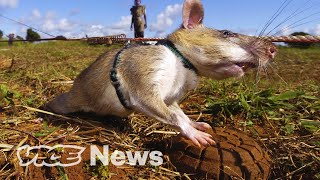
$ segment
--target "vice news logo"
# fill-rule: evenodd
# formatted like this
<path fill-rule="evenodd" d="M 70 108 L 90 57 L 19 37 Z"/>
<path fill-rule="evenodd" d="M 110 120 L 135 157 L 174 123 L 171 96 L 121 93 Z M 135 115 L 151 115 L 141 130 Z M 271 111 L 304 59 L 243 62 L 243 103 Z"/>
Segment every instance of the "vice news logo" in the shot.
<path fill-rule="evenodd" d="M 19 162 L 20 166 L 28 166 L 32 164 L 37 167 L 45 166 L 50 167 L 57 166 L 66 167 L 78 165 L 82 160 L 81 155 L 87 148 L 74 145 L 65 145 L 45 146 L 47 145 L 33 146 L 25 145 L 18 148 L 17 151 L 17 155 Z M 162 152 L 158 151 L 124 151 L 126 152 L 116 150 L 110 154 L 108 145 L 104 145 L 102 152 L 94 145 L 90 145 L 90 166 L 95 166 L 98 159 L 106 166 L 111 162 L 114 166 L 121 166 L 125 164 L 136 166 L 136 165 L 143 166 L 148 163 L 153 166 L 159 166 L 163 163 Z M 45 153 L 48 156 L 44 157 L 40 157 L 39 152 Z M 64 164 L 62 160 L 64 154 Z"/>

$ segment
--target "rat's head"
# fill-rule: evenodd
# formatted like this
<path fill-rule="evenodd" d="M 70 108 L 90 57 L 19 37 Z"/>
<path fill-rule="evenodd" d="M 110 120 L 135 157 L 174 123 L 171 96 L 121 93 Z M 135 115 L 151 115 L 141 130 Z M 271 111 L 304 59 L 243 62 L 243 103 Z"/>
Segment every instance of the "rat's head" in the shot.
<path fill-rule="evenodd" d="M 141 0 L 134 0 L 134 2 L 135 6 L 139 6 L 141 4 Z"/>
<path fill-rule="evenodd" d="M 203 16 L 204 14 L 202 5 L 200 0 L 185 0 L 183 8 L 183 24 L 181 28 L 168 36 L 168 39 L 173 42 L 182 54 L 191 61 L 191 62 L 198 70 L 200 75 L 207 76 L 216 79 L 222 79 L 230 77 L 242 77 L 246 71 L 253 68 L 265 66 L 269 60 L 273 59 L 276 53 L 276 46 L 271 43 L 256 37 L 248 36 L 239 34 L 226 30 L 218 30 L 207 28 L 202 25 Z"/>

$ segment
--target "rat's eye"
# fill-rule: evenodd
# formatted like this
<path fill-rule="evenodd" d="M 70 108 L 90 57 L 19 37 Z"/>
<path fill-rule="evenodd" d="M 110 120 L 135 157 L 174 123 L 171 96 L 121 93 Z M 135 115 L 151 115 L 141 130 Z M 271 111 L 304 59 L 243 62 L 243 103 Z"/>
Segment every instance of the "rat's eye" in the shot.
<path fill-rule="evenodd" d="M 222 33 L 223 37 L 228 38 L 229 37 L 233 37 L 236 35 L 232 32 L 227 30 L 221 30 L 223 31 L 219 31 Z"/>

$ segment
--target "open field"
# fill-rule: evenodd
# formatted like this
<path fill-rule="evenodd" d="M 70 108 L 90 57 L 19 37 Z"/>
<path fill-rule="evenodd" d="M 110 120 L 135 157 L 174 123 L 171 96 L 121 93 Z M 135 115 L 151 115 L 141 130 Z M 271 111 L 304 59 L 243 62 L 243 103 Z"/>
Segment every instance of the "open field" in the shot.
<path fill-rule="evenodd" d="M 108 144 L 111 151 L 118 150 L 122 151 L 131 150 L 135 151 L 160 149 L 155 143 L 172 135 L 165 133 L 173 130 L 140 114 L 134 114 L 127 119 L 107 118 L 97 117 L 86 114 L 65 116 L 39 116 L 39 108 L 55 96 L 68 90 L 72 84 L 72 80 L 104 51 L 119 46 L 90 46 L 77 42 L 52 42 L 37 44 L 20 44 L 9 48 L 4 44 L 0 44 L 0 60 L 10 58 L 14 61 L 10 68 L 0 70 L 0 179 L 6 178 L 31 179 L 51 178 L 62 179 L 77 179 L 81 177 L 101 179 L 117 178 L 134 179 L 142 178 L 149 179 L 167 179 L 187 177 L 176 172 L 166 157 L 163 165 L 159 167 L 130 167 L 98 166 L 92 169 L 86 161 L 73 168 L 38 168 L 31 166 L 27 168 L 20 167 L 15 153 L 16 147 L 25 144 L 45 144 L 49 145 L 62 144 L 70 144 L 84 146 L 92 144 L 101 145 Z M 207 122 L 213 126 L 230 127 L 241 130 L 253 137 L 270 155 L 273 161 L 273 170 L 271 174 L 271 179 L 320 179 L 320 48 L 302 49 L 292 49 L 281 46 L 278 56 L 266 72 L 260 72 L 258 78 L 254 72 L 240 80 L 231 79 L 219 82 L 203 78 L 198 88 L 187 95 L 182 102 L 181 107 L 190 118 Z"/>

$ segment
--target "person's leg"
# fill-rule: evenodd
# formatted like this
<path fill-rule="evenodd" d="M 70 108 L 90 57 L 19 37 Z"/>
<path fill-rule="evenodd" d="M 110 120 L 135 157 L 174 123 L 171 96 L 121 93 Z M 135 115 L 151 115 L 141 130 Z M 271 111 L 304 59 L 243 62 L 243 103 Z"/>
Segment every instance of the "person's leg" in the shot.
<path fill-rule="evenodd" d="M 144 31 L 140 31 L 138 34 L 138 35 L 140 38 L 144 38 Z"/>
<path fill-rule="evenodd" d="M 137 38 L 144 38 L 144 31 L 140 31 L 139 29 L 135 29 L 134 34 L 136 39 Z"/>
<path fill-rule="evenodd" d="M 137 38 L 138 38 L 138 32 L 135 28 L 134 33 L 134 37 Z"/>

